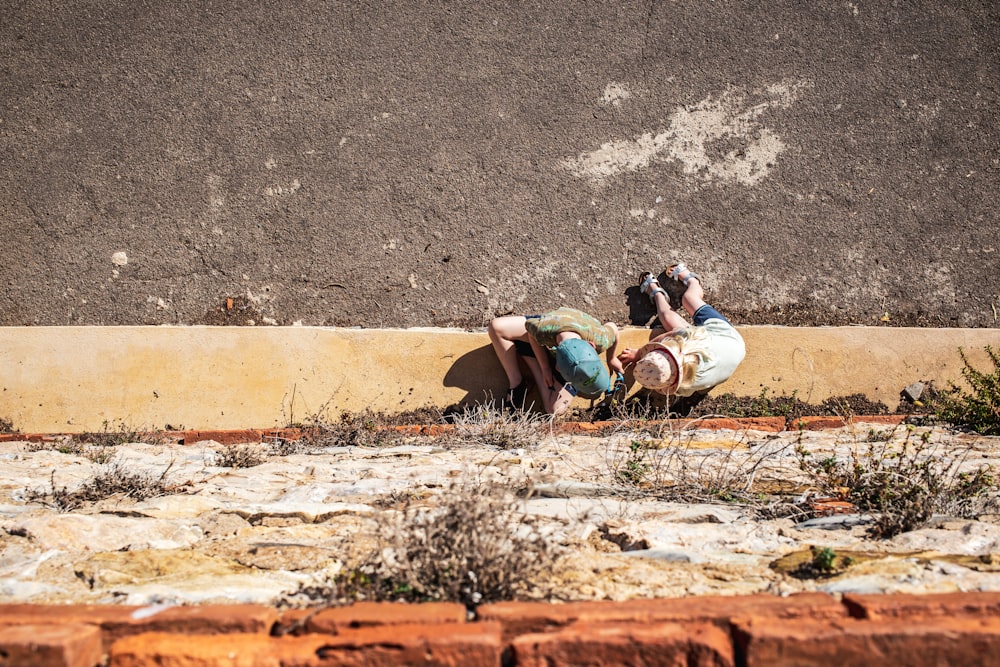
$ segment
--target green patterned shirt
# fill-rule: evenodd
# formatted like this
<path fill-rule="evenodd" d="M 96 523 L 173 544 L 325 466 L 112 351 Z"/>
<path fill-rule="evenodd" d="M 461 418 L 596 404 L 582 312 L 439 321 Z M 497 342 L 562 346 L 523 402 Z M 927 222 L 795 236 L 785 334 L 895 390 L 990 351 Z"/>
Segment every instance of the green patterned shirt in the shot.
<path fill-rule="evenodd" d="M 525 326 L 530 336 L 542 346 L 551 349 L 557 346 L 556 338 L 560 333 L 569 331 L 577 334 L 584 340 L 593 344 L 600 354 L 613 347 L 616 341 L 616 334 L 611 328 L 604 325 L 591 315 L 575 309 L 562 307 L 535 317 L 528 317 Z"/>

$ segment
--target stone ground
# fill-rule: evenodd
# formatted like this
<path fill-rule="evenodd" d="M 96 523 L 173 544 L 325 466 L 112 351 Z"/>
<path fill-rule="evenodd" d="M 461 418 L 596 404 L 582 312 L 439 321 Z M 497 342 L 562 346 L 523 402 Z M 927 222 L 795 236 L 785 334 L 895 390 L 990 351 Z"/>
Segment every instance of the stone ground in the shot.
<path fill-rule="evenodd" d="M 926 527 L 881 540 L 867 535 L 871 517 L 854 512 L 817 517 L 810 503 L 823 494 L 800 468 L 797 448 L 806 448 L 817 462 L 834 454 L 842 459 L 885 445 L 926 442 L 938 462 L 961 456 L 967 469 L 994 463 L 1000 454 L 1000 439 L 962 434 L 935 427 L 891 427 L 861 423 L 823 431 L 632 430 L 626 425 L 607 436 L 555 434 L 533 424 L 507 430 L 467 423 L 449 437 L 410 437 L 376 446 L 326 446 L 284 455 L 270 454 L 261 464 L 238 469 L 220 464 L 263 454 L 261 446 L 224 447 L 210 440 L 187 445 L 135 443 L 104 450 L 56 443 L 0 443 L 0 602 L 157 604 L 254 602 L 266 604 L 314 604 L 319 601 L 292 594 L 353 566 L 375 542 L 378 526 L 389 525 L 407 502 L 432 512 L 458 480 L 474 485 L 495 482 L 514 491 L 533 490 L 523 504 L 522 526 L 532 526 L 563 554 L 533 592 L 544 599 L 623 599 L 815 590 L 836 593 L 976 591 L 1000 590 L 1000 516 L 987 509 L 973 519 L 940 514 Z M 166 483 L 165 495 L 136 502 L 118 495 L 63 511 L 49 506 L 112 469 Z M 832 549 L 841 561 L 829 574 L 795 569 L 811 558 L 810 547 Z M 694 489 L 683 499 L 654 493 L 670 478 Z M 730 502 L 697 489 L 710 479 L 733 491 Z M 771 501 L 782 491 L 784 513 Z M 497 433 L 505 434 L 507 449 L 497 447 Z"/>

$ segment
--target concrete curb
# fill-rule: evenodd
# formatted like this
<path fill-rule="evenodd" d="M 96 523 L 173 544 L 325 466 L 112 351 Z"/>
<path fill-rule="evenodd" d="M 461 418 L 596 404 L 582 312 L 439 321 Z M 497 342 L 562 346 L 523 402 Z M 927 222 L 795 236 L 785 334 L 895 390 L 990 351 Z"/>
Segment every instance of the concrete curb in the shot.
<path fill-rule="evenodd" d="M 168 327 L 0 327 L 0 417 L 21 431 L 44 433 L 99 431 L 109 425 L 123 424 L 138 430 L 238 429 L 252 423 L 277 428 L 324 412 L 335 419 L 343 412 L 396 412 L 477 402 L 503 393 L 508 385 L 485 332 L 450 329 L 352 329 L 309 327 Z M 963 366 L 958 350 L 963 347 L 973 365 L 988 364 L 984 346 L 1000 347 L 1000 333 L 995 329 L 931 329 L 860 327 L 800 328 L 759 326 L 739 328 L 749 348 L 747 357 L 734 376 L 714 391 L 742 396 L 791 395 L 809 403 L 860 393 L 895 410 L 901 390 L 917 380 L 943 386 L 960 379 Z M 622 331 L 622 345 L 635 348 L 650 339 L 650 330 L 631 327 Z"/>

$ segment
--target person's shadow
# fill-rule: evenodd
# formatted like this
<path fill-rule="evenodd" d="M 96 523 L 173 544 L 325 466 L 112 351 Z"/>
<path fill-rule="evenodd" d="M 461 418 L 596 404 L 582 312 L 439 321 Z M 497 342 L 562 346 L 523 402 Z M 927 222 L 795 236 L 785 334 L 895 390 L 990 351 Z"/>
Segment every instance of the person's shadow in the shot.
<path fill-rule="evenodd" d="M 456 403 L 449 406 L 442 412 L 445 418 L 461 412 L 468 406 L 502 401 L 507 389 L 506 376 L 498 360 L 492 345 L 485 345 L 461 355 L 451 366 L 444 377 L 443 384 L 447 387 L 457 387 L 467 391 L 466 395 Z"/>
<path fill-rule="evenodd" d="M 626 289 L 624 293 L 629 313 L 628 317 L 630 325 L 654 328 L 662 328 L 657 319 L 656 309 L 648 295 L 642 293 L 637 285 Z M 682 284 L 675 280 L 668 278 L 664 270 L 657 277 L 659 284 L 667 293 L 671 308 L 678 311 L 682 310 L 682 298 L 685 288 Z"/>

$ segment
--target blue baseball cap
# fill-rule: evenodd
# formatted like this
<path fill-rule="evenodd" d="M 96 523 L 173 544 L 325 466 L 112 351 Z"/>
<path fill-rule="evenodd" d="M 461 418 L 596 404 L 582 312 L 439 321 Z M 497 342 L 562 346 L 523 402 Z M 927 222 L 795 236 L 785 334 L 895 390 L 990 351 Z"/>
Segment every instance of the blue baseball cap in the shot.
<path fill-rule="evenodd" d="M 576 389 L 578 394 L 586 398 L 596 398 L 610 390 L 610 377 L 605 365 L 594 348 L 591 344 L 579 338 L 570 338 L 560 343 L 556 349 L 556 367 L 560 375 Z"/>

